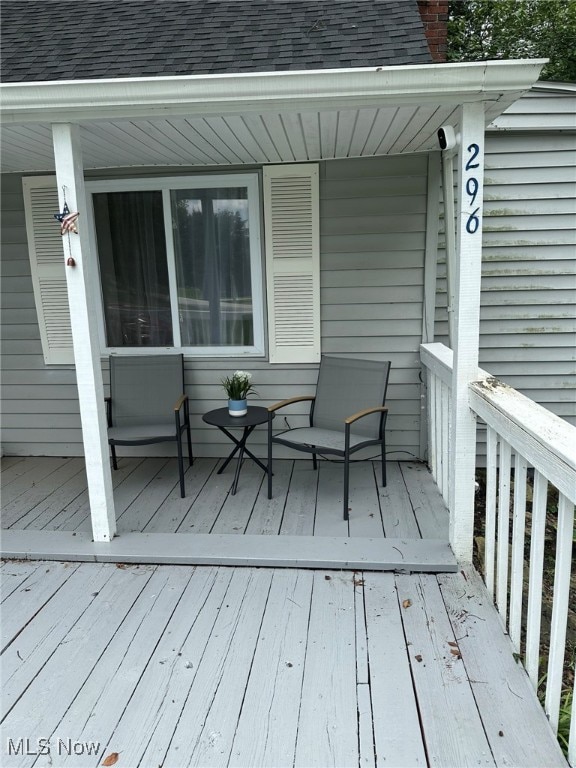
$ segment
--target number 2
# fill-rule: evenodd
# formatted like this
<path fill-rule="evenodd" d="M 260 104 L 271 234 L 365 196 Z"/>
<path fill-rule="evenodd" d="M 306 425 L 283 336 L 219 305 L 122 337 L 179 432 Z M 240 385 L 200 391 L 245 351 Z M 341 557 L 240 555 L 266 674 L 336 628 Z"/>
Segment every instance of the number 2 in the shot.
<path fill-rule="evenodd" d="M 479 154 L 479 146 L 474 143 L 467 146 L 467 151 L 471 153 L 471 156 L 466 164 L 465 169 L 466 171 L 479 167 L 479 163 L 475 163 L 473 162 Z"/>

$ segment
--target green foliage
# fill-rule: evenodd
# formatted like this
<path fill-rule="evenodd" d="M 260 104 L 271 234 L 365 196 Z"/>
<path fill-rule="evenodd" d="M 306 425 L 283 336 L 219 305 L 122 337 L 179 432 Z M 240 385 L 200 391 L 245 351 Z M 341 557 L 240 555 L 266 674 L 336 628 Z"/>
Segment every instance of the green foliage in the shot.
<path fill-rule="evenodd" d="M 559 81 L 576 81 L 576 0 L 451 0 L 448 25 L 448 61 L 470 61 L 533 58 L 549 58 L 550 62 L 544 68 L 540 78 Z"/>
<path fill-rule="evenodd" d="M 246 399 L 247 395 L 251 393 L 256 393 L 251 383 L 252 376 L 250 373 L 243 371 L 237 371 L 231 376 L 225 377 L 221 382 L 227 394 L 229 399 L 236 400 L 242 400 Z"/>

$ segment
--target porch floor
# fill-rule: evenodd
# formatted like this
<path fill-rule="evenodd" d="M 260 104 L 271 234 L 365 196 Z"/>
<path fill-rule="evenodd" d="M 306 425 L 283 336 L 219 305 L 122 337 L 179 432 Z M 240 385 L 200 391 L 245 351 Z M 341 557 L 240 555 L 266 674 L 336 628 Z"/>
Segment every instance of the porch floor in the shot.
<path fill-rule="evenodd" d="M 513 658 L 511 644 L 475 571 L 439 575 L 259 568 L 241 568 L 8 561 L 1 566 L 2 592 L 3 766 L 77 767 L 114 763 L 120 768 L 167 768 L 233 766 L 237 768 L 415 766 L 516 766 L 540 768 L 566 765 L 524 669 Z"/>
<path fill-rule="evenodd" d="M 200 458 L 186 472 L 186 498 L 180 498 L 176 460 L 161 458 L 122 458 L 112 475 L 119 538 L 108 545 L 93 545 L 84 462 L 82 458 L 11 458 L 2 459 L 2 503 L 1 526 L 4 531 L 2 553 L 11 556 L 30 556 L 35 554 L 52 559 L 74 559 L 74 553 L 86 559 L 119 559 L 123 561 L 271 565 L 295 565 L 311 567 L 364 567 L 413 569 L 420 564 L 423 570 L 455 570 L 456 564 L 448 545 L 448 512 L 427 467 L 417 462 L 387 462 L 388 487 L 380 487 L 380 463 L 369 461 L 353 463 L 350 480 L 350 520 L 344 522 L 342 512 L 343 467 L 335 462 L 322 461 L 314 472 L 311 460 L 279 460 L 274 462 L 274 497 L 268 501 L 265 474 L 251 461 L 244 462 L 236 495 L 230 493 L 234 467 L 217 474 L 223 460 Z M 196 534 L 193 538 L 165 534 Z"/>

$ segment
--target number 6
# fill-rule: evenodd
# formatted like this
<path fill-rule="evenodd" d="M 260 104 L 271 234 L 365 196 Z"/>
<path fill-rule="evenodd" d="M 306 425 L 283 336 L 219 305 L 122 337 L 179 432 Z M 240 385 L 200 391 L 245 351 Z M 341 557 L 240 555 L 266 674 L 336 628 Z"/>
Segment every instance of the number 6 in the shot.
<path fill-rule="evenodd" d="M 477 214 L 479 210 L 478 206 L 469 216 L 466 225 L 466 231 L 470 234 L 475 234 L 479 227 L 480 222 Z"/>

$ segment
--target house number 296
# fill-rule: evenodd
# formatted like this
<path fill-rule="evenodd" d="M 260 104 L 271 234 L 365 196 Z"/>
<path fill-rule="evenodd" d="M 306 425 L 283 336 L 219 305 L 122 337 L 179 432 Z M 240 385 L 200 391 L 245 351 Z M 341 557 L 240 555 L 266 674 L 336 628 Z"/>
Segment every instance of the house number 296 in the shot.
<path fill-rule="evenodd" d="M 469 198 L 469 205 L 471 209 L 474 205 L 479 189 L 479 184 L 478 179 L 473 175 L 466 177 L 465 187 L 466 193 Z M 473 174 L 475 169 L 479 167 L 479 163 L 475 161 L 478 156 L 480 150 L 478 144 L 472 143 L 466 148 L 470 155 L 465 166 L 465 171 Z M 477 206 L 469 215 L 466 224 L 466 231 L 470 234 L 475 234 L 479 227 L 479 223 L 478 213 L 481 207 Z"/>

